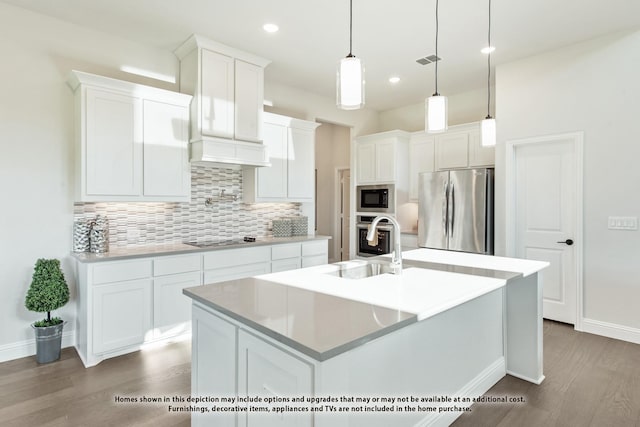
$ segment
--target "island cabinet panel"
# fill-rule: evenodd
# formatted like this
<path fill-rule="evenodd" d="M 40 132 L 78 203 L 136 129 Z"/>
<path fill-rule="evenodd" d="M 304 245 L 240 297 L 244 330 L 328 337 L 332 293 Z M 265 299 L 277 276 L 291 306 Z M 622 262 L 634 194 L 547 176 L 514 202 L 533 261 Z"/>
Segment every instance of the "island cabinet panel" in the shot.
<path fill-rule="evenodd" d="M 133 345 L 141 344 L 145 341 L 146 335 L 151 329 L 152 310 L 151 303 L 151 297 L 152 287 L 151 280 L 144 280 L 130 281 L 114 284 L 96 286 L 94 290 L 93 309 L 93 353 L 101 353 L 111 351 Z"/>
<path fill-rule="evenodd" d="M 192 395 L 199 396 L 234 397 L 237 395 L 237 368 L 236 335 L 237 327 L 230 323 L 195 305 L 193 311 L 193 328 L 192 335 L 193 345 L 192 354 L 191 379 Z M 236 427 L 236 415 L 221 412 L 215 415 L 215 425 L 223 427 Z M 191 414 L 192 420 L 192 426 L 211 426 L 211 419 L 195 412 Z"/>
<path fill-rule="evenodd" d="M 281 349 L 272 345 L 244 330 L 240 329 L 238 335 L 238 388 L 239 394 L 245 396 L 290 397 L 309 396 L 313 395 L 313 387 L 314 365 L 296 357 Z M 304 413 L 287 414 L 280 417 L 268 417 L 261 413 L 249 412 L 238 416 L 238 426 L 242 427 L 285 426 L 296 427 L 313 426 L 313 417 L 310 412 Z"/>

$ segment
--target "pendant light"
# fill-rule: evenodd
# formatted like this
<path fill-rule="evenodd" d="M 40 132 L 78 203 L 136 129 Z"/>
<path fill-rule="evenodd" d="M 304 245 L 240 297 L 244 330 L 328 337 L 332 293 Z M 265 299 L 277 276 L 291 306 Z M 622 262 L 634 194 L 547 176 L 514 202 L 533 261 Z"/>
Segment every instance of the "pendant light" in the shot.
<path fill-rule="evenodd" d="M 446 97 L 442 96 L 438 93 L 438 64 L 439 60 L 438 53 L 438 43 L 439 25 L 438 12 L 439 1 L 436 0 L 436 19 L 435 54 L 436 58 L 435 65 L 435 93 L 425 101 L 426 117 L 426 130 L 430 133 L 436 133 L 445 131 L 447 128 L 447 118 L 448 110 Z"/>
<path fill-rule="evenodd" d="M 352 54 L 352 0 L 350 0 L 350 31 L 349 54 L 344 58 L 339 61 L 337 73 L 337 104 L 338 108 L 346 110 L 352 110 L 361 108 L 365 105 L 364 78 L 364 66 L 361 60 Z"/>
<path fill-rule="evenodd" d="M 491 4 L 491 0 L 488 0 L 489 5 L 488 22 L 488 28 L 487 63 L 488 67 L 487 88 L 487 116 L 481 123 L 481 146 L 496 146 L 496 121 L 490 114 L 490 106 L 491 92 L 490 88 L 491 70 Z"/>

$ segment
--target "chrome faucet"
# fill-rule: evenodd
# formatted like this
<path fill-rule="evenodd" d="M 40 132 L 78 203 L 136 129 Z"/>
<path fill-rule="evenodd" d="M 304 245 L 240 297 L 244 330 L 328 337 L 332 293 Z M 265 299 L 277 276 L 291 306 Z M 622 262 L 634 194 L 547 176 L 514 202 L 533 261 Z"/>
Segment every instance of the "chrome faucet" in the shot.
<path fill-rule="evenodd" d="M 379 222 L 383 219 L 387 219 L 394 226 L 394 249 L 391 262 L 391 274 L 402 274 L 401 235 L 400 225 L 394 217 L 383 215 L 379 216 L 376 216 L 370 225 L 366 238 L 370 242 L 374 240 L 374 233 L 376 233 L 376 228 Z"/>

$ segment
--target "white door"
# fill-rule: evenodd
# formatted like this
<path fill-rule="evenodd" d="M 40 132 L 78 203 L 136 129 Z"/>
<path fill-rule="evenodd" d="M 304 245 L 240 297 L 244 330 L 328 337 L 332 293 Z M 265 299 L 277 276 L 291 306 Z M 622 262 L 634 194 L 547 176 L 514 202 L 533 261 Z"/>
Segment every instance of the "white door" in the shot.
<path fill-rule="evenodd" d="M 514 165 L 513 174 L 514 184 L 515 232 L 515 256 L 522 258 L 548 261 L 551 265 L 540 273 L 543 286 L 543 317 L 549 319 L 575 324 L 577 319 L 577 249 L 581 243 L 579 234 L 579 214 L 581 179 L 579 175 L 578 153 L 582 151 L 575 134 L 544 138 L 513 146 Z"/>

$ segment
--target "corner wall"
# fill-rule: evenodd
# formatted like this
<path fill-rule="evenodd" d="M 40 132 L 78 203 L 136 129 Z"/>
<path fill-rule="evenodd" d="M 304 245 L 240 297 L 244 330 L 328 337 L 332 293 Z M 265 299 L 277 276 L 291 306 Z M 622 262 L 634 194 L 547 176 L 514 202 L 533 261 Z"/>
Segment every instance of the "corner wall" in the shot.
<path fill-rule="evenodd" d="M 640 216 L 640 201 L 638 186 L 640 182 L 640 140 L 637 122 L 640 115 L 640 82 L 638 75 L 640 60 L 640 30 L 597 39 L 498 67 L 496 76 L 498 139 L 496 154 L 496 252 L 503 255 L 506 248 L 504 223 L 505 211 L 505 141 L 516 139 L 584 130 L 584 302 L 585 331 L 640 342 L 640 312 L 637 305 L 640 300 L 640 231 L 607 230 L 607 216 Z"/>

